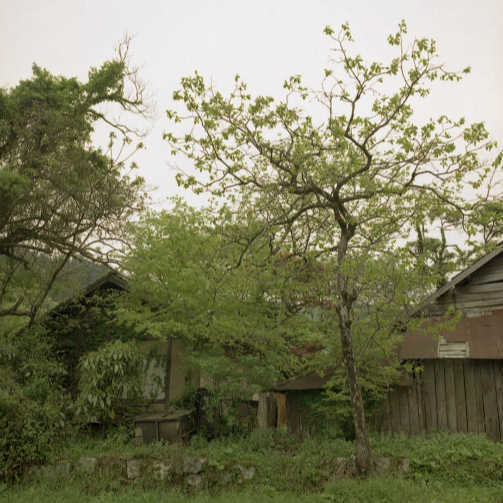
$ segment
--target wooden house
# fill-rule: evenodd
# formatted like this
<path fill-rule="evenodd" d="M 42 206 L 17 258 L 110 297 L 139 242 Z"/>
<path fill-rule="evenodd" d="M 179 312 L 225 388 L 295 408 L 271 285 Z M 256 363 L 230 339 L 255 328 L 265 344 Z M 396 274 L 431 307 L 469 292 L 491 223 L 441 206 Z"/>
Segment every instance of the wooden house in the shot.
<path fill-rule="evenodd" d="M 58 354 L 69 364 L 70 380 L 78 380 L 78 360 L 87 352 L 97 349 L 96 345 L 106 341 L 109 334 L 111 339 L 125 327 L 108 324 L 108 329 L 117 333 L 104 334 L 96 340 L 96 334 L 100 329 L 101 318 L 94 319 L 95 295 L 106 296 L 113 293 L 124 291 L 127 287 L 127 280 L 118 273 L 105 267 L 84 262 L 75 264 L 63 274 L 62 286 L 54 297 L 55 306 L 44 315 L 43 323 L 50 332 L 57 326 L 58 337 L 55 343 Z M 142 339 L 139 342 L 140 349 L 145 352 L 145 375 L 143 395 L 145 403 L 151 411 L 163 411 L 167 401 L 179 398 L 185 391 L 187 381 L 191 379 L 190 373 L 184 364 L 184 349 L 183 341 L 176 339 L 163 341 Z"/>
<path fill-rule="evenodd" d="M 416 371 L 391 391 L 374 425 L 378 430 L 411 435 L 436 431 L 484 433 L 496 440 L 503 440 L 503 245 L 480 259 L 431 295 L 418 309 L 433 325 L 444 317 L 450 306 L 462 314 L 453 330 L 440 330 L 435 336 L 427 331 L 419 333 L 406 333 L 400 349 L 400 359 L 416 366 Z"/>
<path fill-rule="evenodd" d="M 412 373 L 403 376 L 392 388 L 379 412 L 370 418 L 370 427 L 379 431 L 410 435 L 430 433 L 435 431 L 484 433 L 496 440 L 503 440 L 503 244 L 492 252 L 484 256 L 431 295 L 418 307 L 417 314 L 426 317 L 430 327 L 437 325 L 436 329 L 405 333 L 399 352 L 400 359 L 413 367 Z M 305 400 L 322 392 L 331 374 L 326 371 L 323 376 L 313 374 L 297 377 L 277 385 L 274 390 L 277 394 L 277 424 L 297 433 L 308 433 L 311 427 L 310 413 Z M 452 307 L 458 313 L 459 321 L 448 328 L 438 328 Z"/>

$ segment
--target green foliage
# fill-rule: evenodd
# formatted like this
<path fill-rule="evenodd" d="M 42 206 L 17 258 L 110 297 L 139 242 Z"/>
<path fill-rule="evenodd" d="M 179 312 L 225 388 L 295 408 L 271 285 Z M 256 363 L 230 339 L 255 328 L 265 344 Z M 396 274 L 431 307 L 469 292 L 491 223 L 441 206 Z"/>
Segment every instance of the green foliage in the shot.
<path fill-rule="evenodd" d="M 81 359 L 79 367 L 80 371 L 79 386 L 80 390 L 76 409 L 78 414 L 89 419 L 108 421 L 114 418 L 117 410 L 124 399 L 137 396 L 141 390 L 141 378 L 144 367 L 144 358 L 134 341 L 124 342 L 116 340 L 106 343 L 97 350 L 88 353 Z"/>
<path fill-rule="evenodd" d="M 2 383 L 0 390 L 0 452 L 1 479 L 10 480 L 18 478 L 30 465 L 43 463 L 50 455 L 51 451 L 65 435 L 68 428 L 64 394 L 61 383 L 65 373 L 63 368 L 54 358 L 52 352 L 53 348 L 48 337 L 39 326 L 14 335 L 1 335 L 0 340 L 0 379 Z"/>
<path fill-rule="evenodd" d="M 0 476 L 10 480 L 18 478 L 30 465 L 43 463 L 50 456 L 51 451 L 66 434 L 68 427 L 64 394 L 61 383 L 65 373 L 63 367 L 53 358 L 53 348 L 48 337 L 40 327 L 25 330 L 22 334 L 0 336 L 0 380 L 3 384 L 0 388 L 0 465 Z"/>
<path fill-rule="evenodd" d="M 216 380 L 216 385 L 209 389 L 200 388 L 196 390 L 189 390 L 180 398 L 171 403 L 174 407 L 194 410 L 195 423 L 193 427 L 197 437 L 202 437 L 209 440 L 229 436 L 247 435 L 255 425 L 256 419 L 256 406 L 250 402 L 250 389 L 242 383 L 229 379 L 230 386 Z"/>
<path fill-rule="evenodd" d="M 103 105 L 115 106 L 127 114 L 144 115 L 143 88 L 138 82 L 136 73 L 127 63 L 127 40 L 121 46 L 115 59 L 89 71 L 87 82 L 52 74 L 36 65 L 33 66 L 33 76 L 10 89 L 0 89 L 0 317 L 15 316 L 33 321 L 45 302 L 55 280 L 70 257 L 77 256 L 109 261 L 108 253 L 122 236 L 123 225 L 143 207 L 145 196 L 142 179 L 125 173 L 126 161 L 137 148 L 128 148 L 135 130 L 103 113 Z M 92 134 L 100 123 L 111 132 L 111 141 L 106 151 L 92 143 Z"/>
<path fill-rule="evenodd" d="M 30 465 L 44 463 L 47 459 L 51 450 L 64 434 L 65 430 L 65 417 L 60 408 L 55 406 L 51 401 L 38 401 L 28 396 L 7 369 L 0 367 L 0 376 L 2 383 L 0 390 L 0 441 L 0 477 L 10 481 L 19 478 Z"/>
<path fill-rule="evenodd" d="M 149 215 L 132 229 L 134 248 L 122 263 L 129 274 L 129 286 L 119 318 L 141 332 L 162 339 L 169 337 L 184 339 L 190 357 L 191 365 L 222 382 L 235 382 L 252 392 L 271 384 L 280 377 L 280 371 L 294 368 L 298 361 L 288 350 L 311 330 L 312 320 L 300 311 L 296 305 L 281 301 L 297 280 L 295 270 L 289 272 L 279 264 L 264 264 L 267 243 L 257 244 L 244 261 L 241 255 L 241 246 L 231 238 L 241 223 L 230 221 L 217 227 L 215 220 L 220 213 L 210 209 L 199 211 L 177 202 L 172 211 Z"/>
<path fill-rule="evenodd" d="M 390 338 L 408 319 L 410 303 L 417 302 L 449 271 L 451 259 L 444 246 L 439 256 L 429 249 L 413 263 L 402 248 L 403 241 L 411 239 L 421 222 L 428 222 L 428 236 L 438 234 L 473 213 L 474 205 L 466 196 L 466 186 L 472 187 L 481 199 L 489 183 L 489 169 L 478 156 L 496 148 L 482 123 L 467 125 L 464 118 L 452 119 L 443 115 L 421 122 L 414 117 L 414 110 L 429 94 L 434 81 L 458 82 L 469 70 L 450 72 L 439 62 L 435 40 L 424 38 L 408 39 L 405 21 L 386 40 L 396 55 L 388 62 L 367 61 L 352 50 L 353 35 L 347 23 L 337 32 L 328 26 L 324 31 L 331 43 L 334 56 L 318 89 L 306 89 L 299 74 L 284 82 L 284 96 L 277 100 L 267 96 L 253 96 L 238 75 L 230 94 L 224 95 L 198 73 L 181 79 L 181 87 L 173 93 L 177 109 L 168 111 L 169 119 L 187 124 L 189 134 L 165 134 L 174 154 L 181 154 L 193 162 L 199 174 L 178 175 L 179 186 L 205 193 L 215 205 L 225 208 L 223 220 L 236 213 L 255 223 L 253 227 L 242 225 L 234 235 L 245 256 L 257 240 L 267 241 L 269 255 L 293 255 L 314 266 L 310 286 L 313 299 L 326 309 L 325 324 L 328 341 L 339 337 L 355 424 L 358 469 L 368 471 L 370 452 L 364 418 L 362 387 L 355 362 L 373 345 L 375 361 L 386 362 L 392 354 L 392 344 L 386 344 L 380 358 L 376 357 L 386 336 Z M 433 259 L 442 259 L 435 267 L 417 267 Z M 411 284 L 407 280 L 409 271 L 420 272 Z"/>
<path fill-rule="evenodd" d="M 501 478 L 501 456 L 499 444 L 480 436 L 460 435 L 456 436 L 438 435 L 428 438 L 381 437 L 372 439 L 375 455 L 410 458 L 412 470 L 408 476 L 392 474 L 381 477 L 373 476 L 366 480 L 349 478 L 334 480 L 330 461 L 338 457 L 349 458 L 353 444 L 326 435 L 316 436 L 299 441 L 297 437 L 275 430 L 254 431 L 248 438 L 226 438 L 209 442 L 201 437 L 194 437 L 188 446 L 156 444 L 137 446 L 125 443 L 121 438 L 92 441 L 67 446 L 67 450 L 59 453 L 57 459 L 77 459 L 82 456 L 103 456 L 125 458 L 130 456 L 157 459 L 172 459 L 176 466 L 184 457 L 201 456 L 207 459 L 205 476 L 208 486 L 202 494 L 183 494 L 184 501 L 219 502 L 242 501 L 369 502 L 440 502 L 444 503 L 471 502 L 496 503 L 503 493 Z M 177 500 L 182 487 L 175 474 L 173 479 L 163 483 L 146 480 L 132 484 L 123 484 L 114 476 L 104 473 L 92 477 L 73 472 L 62 487 L 61 480 L 48 480 L 7 491 L 11 501 L 24 501 L 20 496 L 37 494 L 39 499 L 60 496 L 62 501 L 67 501 L 70 493 L 79 494 L 82 499 L 106 501 L 113 496 L 113 501 L 143 501 L 153 497 Z M 237 464 L 256 467 L 255 478 L 243 484 L 234 479 L 226 484 L 221 482 L 224 474 L 232 474 Z M 435 463 L 434 467 L 426 468 L 427 459 Z M 167 486 L 171 492 L 166 493 Z"/>
<path fill-rule="evenodd" d="M 44 328 L 39 326 L 34 326 L 19 333 L 13 334 L 0 334 L 0 367 L 8 369 L 12 372 L 16 381 L 22 388 L 27 397 L 42 402 L 49 401 L 63 393 L 61 385 L 66 373 L 64 368 L 54 355 L 54 344 Z"/>
<path fill-rule="evenodd" d="M 118 340 L 125 342 L 141 338 L 141 334 L 117 320 L 117 298 L 121 294 L 115 291 L 108 290 L 95 293 L 89 297 L 75 297 L 72 302 L 53 312 L 43 320 L 44 326 L 53 343 L 55 353 L 59 362 L 63 365 L 67 373 L 64 383 L 66 389 L 76 396 L 78 389 L 78 366 L 81 358 L 88 352 L 96 351 L 106 343 Z M 75 278 L 71 277 L 75 283 Z"/>
<path fill-rule="evenodd" d="M 499 475 L 503 469 L 503 455 L 500 444 L 493 441 L 481 435 L 436 434 L 430 438 L 416 437 L 406 438 L 398 436 L 394 437 L 381 437 L 375 439 L 375 448 L 384 455 L 391 455 L 401 457 L 409 457 L 411 461 L 412 472 L 411 477 L 415 480 L 426 484 L 443 483 L 460 487 L 476 485 L 496 485 L 500 479 Z"/>

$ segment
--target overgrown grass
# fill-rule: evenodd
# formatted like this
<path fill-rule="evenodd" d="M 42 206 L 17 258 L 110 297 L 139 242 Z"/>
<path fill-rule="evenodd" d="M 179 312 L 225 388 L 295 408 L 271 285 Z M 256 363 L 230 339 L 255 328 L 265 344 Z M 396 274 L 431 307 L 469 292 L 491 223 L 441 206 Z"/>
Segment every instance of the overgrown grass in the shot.
<path fill-rule="evenodd" d="M 75 460 L 83 456 L 162 457 L 205 456 L 211 466 L 225 466 L 231 463 L 247 464 L 257 466 L 259 481 L 281 489 L 293 489 L 299 492 L 308 492 L 316 488 L 326 479 L 330 478 L 330 460 L 336 457 L 350 457 L 353 453 L 353 444 L 331 435 L 330 432 L 300 441 L 295 436 L 276 430 L 259 430 L 244 438 L 225 438 L 209 442 L 201 437 L 194 437 L 188 445 L 167 445 L 160 443 L 136 446 L 119 434 L 100 440 L 78 439 L 53 455 L 52 462 L 62 459 Z M 438 482 L 469 486 L 473 484 L 492 484 L 503 480 L 503 445 L 492 441 L 481 435 L 452 435 L 440 433 L 429 437 L 376 436 L 372 438 L 373 455 L 410 458 L 412 471 L 409 478 L 427 483 Z M 276 473 L 282 473 L 280 481 Z"/>
<path fill-rule="evenodd" d="M 83 456 L 156 457 L 182 460 L 185 456 L 204 456 L 207 460 L 207 469 L 219 474 L 238 464 L 256 466 L 255 478 L 240 485 L 220 485 L 216 482 L 208 488 L 212 491 L 198 494 L 176 492 L 177 486 L 170 481 L 161 486 L 157 483 L 132 483 L 116 477 L 99 476 L 74 473 L 66 480 L 47 480 L 39 482 L 23 482 L 20 486 L 9 488 L 0 486 L 0 500 L 16 503 L 36 501 L 42 503 L 65 503 L 77 500 L 84 502 L 161 502 L 228 503 L 237 501 L 241 503 L 264 502 L 278 503 L 357 502 L 433 502 L 438 503 L 461 502 L 480 502 L 503 503 L 503 446 L 482 436 L 464 435 L 436 435 L 429 438 L 373 437 L 372 442 L 375 455 L 410 458 L 412 471 L 404 477 L 395 474 L 363 480 L 355 479 L 334 480 L 330 462 L 334 457 L 350 457 L 353 451 L 352 444 L 327 434 L 299 441 L 296 437 L 277 431 L 258 431 L 246 438 L 228 438 L 209 442 L 197 436 L 187 446 L 155 444 L 143 446 L 135 446 L 124 442 L 124 436 L 116 435 L 104 440 L 81 439 L 67 446 L 52 459 L 77 459 Z"/>
<path fill-rule="evenodd" d="M 19 487 L 0 494 L 0 501 L 11 503 L 72 503 L 76 501 L 82 503 L 237 503 L 404 503 L 503 503 L 503 486 L 495 487 L 476 486 L 463 488 L 436 484 L 432 486 L 425 486 L 406 479 L 371 479 L 365 480 L 343 480 L 330 485 L 322 493 L 298 494 L 290 492 L 278 492 L 266 487 L 250 490 L 231 490 L 214 494 L 207 493 L 188 495 L 181 492 L 161 490 L 146 490 L 135 487 L 126 487 L 118 491 L 106 490 L 93 495 L 79 492 L 79 487 L 69 484 L 59 489 L 42 486 Z"/>
<path fill-rule="evenodd" d="M 96 496 L 75 493 L 73 488 L 69 487 L 58 491 L 46 491 L 35 488 L 11 492 L 7 501 L 11 503 L 26 503 L 30 502 L 45 503 L 68 503 L 76 501 L 80 503 L 201 503 L 250 503 L 262 502 L 267 503 L 324 503 L 328 501 L 321 495 L 296 495 L 292 493 L 276 493 L 267 491 L 253 492 L 235 491 L 213 495 L 207 493 L 190 496 L 182 493 L 159 491 L 140 491 L 133 489 L 129 489 L 120 493 L 106 492 Z"/>
<path fill-rule="evenodd" d="M 352 479 L 346 479 L 328 485 L 322 495 L 325 502 L 342 503 L 452 503 L 503 503 L 503 484 L 488 486 L 476 485 L 460 487 L 439 483 L 425 484 L 402 478 L 370 478 L 364 481 Z"/>
<path fill-rule="evenodd" d="M 503 445 L 492 441 L 483 435 L 469 435 L 437 434 L 429 438 L 419 437 L 376 437 L 372 441 L 374 452 L 384 456 L 408 457 L 411 461 L 412 471 L 409 478 L 427 483 L 439 482 L 453 484 L 459 486 L 471 486 L 475 484 L 489 485 L 501 483 L 503 479 Z"/>

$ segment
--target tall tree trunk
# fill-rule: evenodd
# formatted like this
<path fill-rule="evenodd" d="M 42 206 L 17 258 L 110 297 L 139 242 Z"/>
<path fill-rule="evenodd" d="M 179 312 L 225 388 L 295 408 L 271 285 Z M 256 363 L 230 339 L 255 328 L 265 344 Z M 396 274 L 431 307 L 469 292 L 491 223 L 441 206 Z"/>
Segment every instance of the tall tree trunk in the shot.
<path fill-rule="evenodd" d="M 351 330 L 351 324 L 348 316 L 345 320 L 341 319 L 341 340 L 343 359 L 346 370 L 346 375 L 351 401 L 352 414 L 355 433 L 355 448 L 356 468 L 359 475 L 364 476 L 369 474 L 371 466 L 371 452 L 365 416 L 364 406 L 358 372 L 354 355 Z M 343 306 L 341 310 L 342 319 L 346 310 Z"/>
<path fill-rule="evenodd" d="M 356 468 L 359 475 L 365 476 L 369 473 L 371 464 L 371 454 L 362 395 L 358 372 L 354 355 L 352 335 L 352 306 L 357 297 L 343 269 L 349 242 L 354 234 L 354 227 L 341 226 L 342 232 L 338 247 L 338 263 L 337 278 L 339 302 L 337 310 L 339 321 L 343 358 L 351 401 L 352 414 L 355 433 L 355 448 Z"/>

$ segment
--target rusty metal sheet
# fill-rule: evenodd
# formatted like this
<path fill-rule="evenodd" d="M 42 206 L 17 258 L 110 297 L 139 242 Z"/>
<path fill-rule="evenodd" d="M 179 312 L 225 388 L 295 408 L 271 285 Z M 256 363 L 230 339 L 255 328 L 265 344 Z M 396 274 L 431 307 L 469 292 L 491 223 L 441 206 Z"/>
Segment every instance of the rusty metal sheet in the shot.
<path fill-rule="evenodd" d="M 503 359 L 503 310 L 496 310 L 477 317 L 463 317 L 458 323 L 453 331 L 443 331 L 438 334 L 432 335 L 413 333 L 406 333 L 399 352 L 400 358 L 404 360 L 413 359 L 433 359 L 438 358 L 438 345 L 440 337 L 444 338 L 446 342 L 466 342 L 469 346 L 469 359 Z"/>

